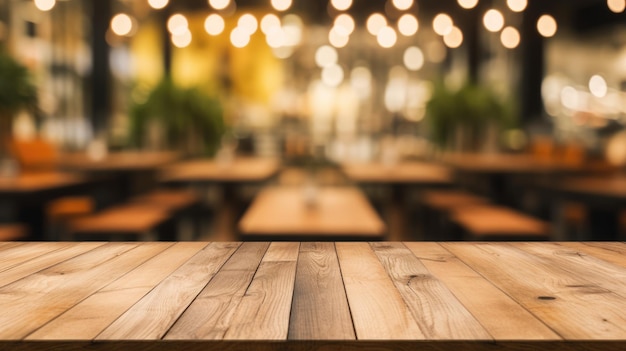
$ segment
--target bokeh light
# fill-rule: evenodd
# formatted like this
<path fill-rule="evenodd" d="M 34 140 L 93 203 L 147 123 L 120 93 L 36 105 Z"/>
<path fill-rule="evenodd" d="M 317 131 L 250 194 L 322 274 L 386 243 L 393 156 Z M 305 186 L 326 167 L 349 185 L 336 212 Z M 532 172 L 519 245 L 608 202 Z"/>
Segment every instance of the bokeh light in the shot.
<path fill-rule="evenodd" d="M 589 83 L 589 89 L 592 95 L 596 96 L 594 97 L 602 98 L 606 96 L 608 91 L 608 88 L 606 80 L 601 76 L 599 75 L 594 75 L 590 78 Z"/>
<path fill-rule="evenodd" d="M 386 26 L 379 31 L 377 35 L 377 41 L 380 46 L 384 48 L 390 48 L 394 46 L 396 44 L 397 40 L 397 35 L 395 31 L 392 27 Z"/>
<path fill-rule="evenodd" d="M 349 15 L 347 14 L 340 14 L 334 21 L 334 26 L 340 34 L 347 35 L 351 35 L 355 28 L 355 22 L 353 18 Z"/>
<path fill-rule="evenodd" d="M 398 29 L 401 34 L 405 36 L 412 36 L 416 34 L 419 28 L 419 24 L 417 19 L 414 15 L 410 14 L 404 14 L 399 18 L 398 23 Z"/>
<path fill-rule="evenodd" d="M 170 0 L 148 0 L 148 4 L 154 9 L 161 9 L 168 5 L 169 1 Z"/>
<path fill-rule="evenodd" d="M 216 14 L 211 14 L 205 19 L 204 26 L 206 32 L 210 35 L 215 36 L 221 34 L 225 28 L 225 24 L 224 20 L 220 15 Z"/>
<path fill-rule="evenodd" d="M 424 63 L 424 55 L 421 49 L 415 46 L 411 46 L 405 50 L 403 57 L 403 62 L 406 68 L 412 71 L 418 71 L 423 67 Z"/>
<path fill-rule="evenodd" d="M 545 14 L 540 17 L 537 22 L 537 28 L 539 33 L 546 38 L 554 36 L 557 31 L 558 27 L 556 20 L 552 16 Z"/>
<path fill-rule="evenodd" d="M 331 5 L 336 9 L 340 11 L 344 11 L 348 9 L 352 6 L 352 0 L 331 0 Z"/>
<path fill-rule="evenodd" d="M 179 48 L 184 48 L 190 45 L 192 41 L 192 36 L 191 32 L 188 30 L 181 34 L 172 35 L 172 41 L 173 45 Z"/>
<path fill-rule="evenodd" d="M 478 0 L 457 0 L 458 4 L 463 8 L 466 9 L 470 9 L 474 8 L 478 4 Z"/>
<path fill-rule="evenodd" d="M 507 5 L 511 11 L 516 12 L 521 12 L 525 10 L 528 4 L 527 0 L 507 0 Z"/>
<path fill-rule="evenodd" d="M 230 35 L 230 40 L 232 45 L 237 48 L 242 48 L 246 46 L 247 46 L 250 41 L 250 36 L 245 29 L 244 29 L 240 27 L 235 27 L 232 31 Z"/>
<path fill-rule="evenodd" d="M 373 35 L 376 36 L 381 29 L 387 26 L 387 21 L 385 17 L 381 14 L 379 13 L 373 13 L 373 14 L 369 16 L 366 25 L 368 32 Z"/>
<path fill-rule="evenodd" d="M 458 27 L 454 26 L 450 32 L 444 36 L 444 42 L 447 47 L 452 48 L 457 48 L 461 46 L 463 42 L 464 37 L 462 32 Z"/>
<path fill-rule="evenodd" d="M 323 45 L 316 50 L 315 57 L 315 61 L 319 68 L 330 66 L 337 63 L 338 59 L 338 54 L 335 48 L 327 45 Z"/>
<path fill-rule="evenodd" d="M 505 27 L 501 33 L 500 39 L 502 44 L 505 48 L 512 49 L 516 48 L 519 45 L 520 41 L 520 35 L 518 30 L 513 27 Z"/>
<path fill-rule="evenodd" d="M 217 10 L 222 10 L 228 7 L 230 3 L 231 0 L 209 0 L 208 2 L 211 7 Z"/>
<path fill-rule="evenodd" d="M 290 8 L 292 4 L 292 0 L 271 0 L 272 7 L 276 10 L 279 11 L 285 11 Z"/>
<path fill-rule="evenodd" d="M 167 27 L 169 31 L 172 35 L 181 35 L 188 31 L 188 22 L 185 16 L 181 14 L 173 14 L 169 19 L 167 23 Z"/>
<path fill-rule="evenodd" d="M 454 25 L 451 17 L 445 13 L 441 13 L 434 17 L 433 24 L 433 28 L 435 32 L 439 35 L 444 36 L 450 33 Z"/>
<path fill-rule="evenodd" d="M 393 6 L 400 10 L 406 10 L 413 6 L 414 2 L 413 0 L 392 0 L 392 4 L 395 5 Z"/>
<path fill-rule="evenodd" d="M 248 35 L 252 35 L 253 34 L 257 31 L 258 27 L 258 23 L 257 19 L 251 14 L 247 13 L 241 16 L 238 20 L 237 26 L 242 28 Z"/>
<path fill-rule="evenodd" d="M 133 27 L 133 22 L 131 18 L 127 14 L 121 13 L 114 16 L 111 21 L 111 29 L 116 35 L 121 36 L 126 36 L 132 31 Z"/>
<path fill-rule="evenodd" d="M 344 72 L 340 65 L 335 64 L 323 68 L 321 77 L 323 83 L 329 86 L 334 87 L 339 86 L 342 82 L 344 78 Z"/>
<path fill-rule="evenodd" d="M 607 5 L 610 10 L 611 11 L 615 13 L 621 13 L 625 11 L 626 7 L 626 0 L 607 0 Z"/>
<path fill-rule="evenodd" d="M 493 9 L 489 9 L 485 14 L 483 18 L 483 23 L 485 27 L 488 31 L 494 32 L 498 32 L 503 28 L 504 24 L 504 17 L 500 11 Z"/>
<path fill-rule="evenodd" d="M 48 11 L 55 7 L 56 1 L 57 0 L 35 0 L 34 3 L 37 8 L 38 9 L 42 11 Z"/>

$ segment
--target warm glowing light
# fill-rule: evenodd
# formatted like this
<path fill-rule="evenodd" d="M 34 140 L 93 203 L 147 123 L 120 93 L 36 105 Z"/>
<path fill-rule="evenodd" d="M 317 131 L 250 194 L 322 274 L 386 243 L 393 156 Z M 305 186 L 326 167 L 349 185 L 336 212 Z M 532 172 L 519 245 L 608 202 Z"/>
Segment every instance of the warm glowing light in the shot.
<path fill-rule="evenodd" d="M 450 33 L 454 25 L 452 20 L 450 16 L 444 13 L 441 13 L 436 16 L 433 21 L 433 28 L 435 32 L 439 35 L 444 36 Z"/>
<path fill-rule="evenodd" d="M 304 25 L 302 19 L 297 15 L 293 14 L 289 14 L 284 16 L 282 20 L 283 25 L 282 28 L 285 33 L 287 42 L 286 45 L 291 46 L 295 46 L 301 43 L 303 27 Z"/>
<path fill-rule="evenodd" d="M 272 7 L 276 10 L 279 11 L 284 11 L 290 8 L 292 4 L 292 0 L 271 0 Z"/>
<path fill-rule="evenodd" d="M 169 1 L 170 0 L 148 0 L 148 4 L 154 9 L 161 9 L 168 5 Z"/>
<path fill-rule="evenodd" d="M 607 5 L 610 10 L 615 13 L 620 13 L 625 11 L 626 7 L 626 0 L 607 0 Z"/>
<path fill-rule="evenodd" d="M 457 0 L 458 4 L 463 8 L 466 9 L 470 9 L 474 8 L 478 4 L 478 0 Z"/>
<path fill-rule="evenodd" d="M 348 9 L 352 6 L 352 0 L 331 0 L 331 5 L 336 9 L 340 11 L 344 11 Z"/>
<path fill-rule="evenodd" d="M 384 48 L 390 48 L 394 46 L 396 44 L 397 40 L 397 35 L 394 29 L 388 26 L 387 26 L 379 30 L 377 36 L 377 40 L 379 45 Z"/>
<path fill-rule="evenodd" d="M 565 86 L 561 91 L 560 97 L 562 105 L 572 110 L 577 110 L 579 103 L 579 96 L 578 91 L 574 88 L 570 86 Z"/>
<path fill-rule="evenodd" d="M 267 14 L 262 18 L 261 23 L 261 30 L 264 34 L 268 35 L 272 32 L 280 29 L 281 24 L 280 20 L 276 15 L 272 14 Z"/>
<path fill-rule="evenodd" d="M 542 36 L 546 37 L 550 37 L 554 36 L 558 28 L 556 20 L 552 16 L 548 15 L 542 15 L 539 19 L 537 23 L 537 27 L 538 31 Z"/>
<path fill-rule="evenodd" d="M 525 10 L 527 6 L 528 5 L 527 0 L 507 0 L 507 4 L 509 8 L 510 9 L 514 12 L 521 12 Z"/>
<path fill-rule="evenodd" d="M 421 49 L 417 47 L 413 46 L 406 49 L 403 56 L 403 60 L 404 64 L 409 70 L 414 71 L 418 71 L 423 67 L 424 63 L 424 55 Z"/>
<path fill-rule="evenodd" d="M 42 11 L 48 11 L 52 9 L 55 5 L 56 4 L 56 0 L 35 0 L 34 3 L 37 8 L 38 9 Z"/>
<path fill-rule="evenodd" d="M 501 33 L 500 39 L 502 44 L 505 48 L 512 49 L 516 48 L 519 45 L 520 41 L 520 35 L 517 29 L 513 28 L 515 27 L 505 27 Z"/>
<path fill-rule="evenodd" d="M 113 32 L 117 35 L 122 36 L 128 35 L 132 30 L 132 24 L 133 26 L 132 20 L 127 14 L 121 13 L 113 17 L 111 21 L 111 28 Z"/>
<path fill-rule="evenodd" d="M 462 32 L 458 27 L 454 26 L 450 32 L 443 37 L 445 45 L 449 47 L 450 48 L 457 48 L 461 46 L 463 42 L 464 37 Z"/>
<path fill-rule="evenodd" d="M 181 35 L 188 31 L 188 22 L 185 16 L 184 16 L 180 14 L 176 14 L 172 16 L 168 19 L 167 25 L 168 29 L 172 35 Z"/>
<path fill-rule="evenodd" d="M 276 49 L 286 46 L 287 42 L 287 38 L 286 34 L 280 25 L 279 27 L 278 27 L 267 34 L 266 41 L 269 46 Z"/>
<path fill-rule="evenodd" d="M 323 83 L 329 86 L 334 87 L 340 85 L 344 78 L 344 72 L 340 65 L 335 64 L 323 68 L 321 77 Z"/>
<path fill-rule="evenodd" d="M 256 32 L 258 28 L 258 24 L 257 20 L 253 15 L 249 14 L 244 14 L 239 18 L 238 23 L 238 27 L 241 27 L 248 35 L 252 35 Z"/>
<path fill-rule="evenodd" d="M 606 80 L 601 76 L 599 75 L 596 75 L 592 76 L 589 82 L 589 89 L 592 95 L 596 96 L 594 97 L 602 98 L 606 96 L 608 91 L 608 88 Z"/>
<path fill-rule="evenodd" d="M 316 50 L 315 57 L 315 61 L 318 66 L 322 68 L 336 64 L 338 60 L 338 54 L 335 48 L 327 45 L 323 45 Z"/>
<path fill-rule="evenodd" d="M 334 22 L 334 26 L 338 32 L 344 35 L 351 35 L 355 28 L 355 22 L 353 18 L 349 15 L 347 14 L 341 14 L 336 18 Z"/>
<path fill-rule="evenodd" d="M 183 33 L 179 35 L 172 35 L 172 41 L 173 45 L 179 48 L 184 48 L 190 45 L 190 44 L 192 40 L 192 36 L 191 32 L 188 30 Z"/>
<path fill-rule="evenodd" d="M 369 16 L 366 25 L 368 32 L 373 35 L 376 36 L 381 29 L 387 26 L 387 21 L 385 17 L 381 14 L 379 13 L 373 13 L 373 14 Z"/>
<path fill-rule="evenodd" d="M 415 16 L 411 14 L 403 14 L 398 21 L 398 29 L 401 34 L 405 36 L 411 36 L 416 34 L 419 28 L 419 23 Z"/>
<path fill-rule="evenodd" d="M 349 36 L 345 35 L 342 35 L 336 28 L 332 28 L 329 33 L 329 41 L 331 45 L 337 48 L 342 48 L 346 46 L 348 44 L 349 40 Z"/>
<path fill-rule="evenodd" d="M 483 18 L 483 23 L 485 27 L 488 31 L 495 32 L 499 31 L 503 28 L 504 24 L 504 17 L 500 11 L 493 9 L 489 9 L 485 14 Z"/>
<path fill-rule="evenodd" d="M 231 43 L 234 47 L 238 48 L 242 48 L 246 46 L 247 46 L 250 41 L 250 36 L 246 31 L 246 30 L 240 27 L 237 27 L 232 30 L 230 37 Z"/>
<path fill-rule="evenodd" d="M 216 14 L 210 14 L 206 19 L 204 23 L 204 27 L 206 32 L 210 35 L 215 36 L 220 34 L 224 31 L 225 27 L 225 21 L 220 15 Z"/>
<path fill-rule="evenodd" d="M 217 10 L 222 10 L 228 7 L 230 3 L 230 0 L 209 0 L 209 5 L 213 8 Z"/>
<path fill-rule="evenodd" d="M 406 10 L 413 6 L 413 0 L 392 0 L 392 3 L 397 9 L 402 10 Z"/>

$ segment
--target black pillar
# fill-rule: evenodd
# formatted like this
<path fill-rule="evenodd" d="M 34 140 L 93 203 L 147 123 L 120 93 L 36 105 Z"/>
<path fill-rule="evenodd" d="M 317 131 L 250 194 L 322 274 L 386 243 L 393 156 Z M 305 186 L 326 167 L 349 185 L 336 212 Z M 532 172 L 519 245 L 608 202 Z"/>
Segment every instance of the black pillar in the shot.
<path fill-rule="evenodd" d="M 538 32 L 536 26 L 537 21 L 541 14 L 541 2 L 533 1 L 529 1 L 527 10 L 524 12 L 521 31 L 521 50 L 522 56 L 521 63 L 521 99 L 520 103 L 521 109 L 521 119 L 522 123 L 527 123 L 540 118 L 544 115 L 541 88 L 545 69 L 544 58 L 544 39 Z"/>
<path fill-rule="evenodd" d="M 91 120 L 94 133 L 97 133 L 105 129 L 111 112 L 111 79 L 109 69 L 109 46 L 106 40 L 106 35 L 112 14 L 111 0 L 95 0 L 91 2 L 91 17 L 92 24 L 91 28 L 92 50 L 92 70 L 91 93 Z"/>

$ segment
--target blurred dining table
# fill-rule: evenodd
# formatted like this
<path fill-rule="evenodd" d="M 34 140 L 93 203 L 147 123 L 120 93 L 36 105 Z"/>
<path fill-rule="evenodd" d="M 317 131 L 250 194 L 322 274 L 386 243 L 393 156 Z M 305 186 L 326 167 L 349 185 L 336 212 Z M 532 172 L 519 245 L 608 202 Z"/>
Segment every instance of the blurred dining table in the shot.
<path fill-rule="evenodd" d="M 46 240 L 46 205 L 51 200 L 69 195 L 87 192 L 91 180 L 84 176 L 62 172 L 43 172 L 41 173 L 22 173 L 10 176 L 0 177 L 0 220 L 16 220 L 29 225 L 32 240 Z"/>
<path fill-rule="evenodd" d="M 238 191 L 241 186 L 248 185 L 261 185 L 272 179 L 279 171 L 281 164 L 278 159 L 266 157 L 236 157 L 228 160 L 218 158 L 194 160 L 175 163 L 160 170 L 159 181 L 165 184 L 182 185 L 215 185 L 219 187 L 222 193 L 222 201 L 217 218 L 216 233 L 223 238 L 230 239 L 235 236 L 236 228 L 236 220 L 238 208 Z"/>
<path fill-rule="evenodd" d="M 386 207 L 386 215 L 389 240 L 402 240 L 407 238 L 406 219 L 404 204 L 406 202 L 407 188 L 411 187 L 428 188 L 447 187 L 453 184 L 454 180 L 453 173 L 450 168 L 444 165 L 429 162 L 409 161 L 401 161 L 392 163 L 375 162 L 361 163 L 347 163 L 342 165 L 342 170 L 349 179 L 359 185 L 372 186 L 382 186 L 391 188 L 391 201 Z"/>
<path fill-rule="evenodd" d="M 616 240 L 620 234 L 620 217 L 626 209 L 626 174 L 617 173 L 619 174 L 569 177 L 561 180 L 556 184 L 552 184 L 549 190 L 553 193 L 557 201 L 578 201 L 585 204 L 588 211 L 589 231 L 593 237 L 585 238 L 587 240 Z"/>
<path fill-rule="evenodd" d="M 161 151 L 115 151 L 100 155 L 91 155 L 87 152 L 67 153 L 60 155 L 57 164 L 58 168 L 62 170 L 82 173 L 92 175 L 105 176 L 113 178 L 113 180 L 118 182 L 120 199 L 114 200 L 124 200 L 137 193 L 147 190 L 156 185 L 156 175 L 159 169 L 180 159 L 181 155 L 177 152 Z"/>
<path fill-rule="evenodd" d="M 384 239 L 385 226 L 380 218 L 365 196 L 359 189 L 350 187 L 319 187 L 318 186 L 281 186 L 265 188 L 259 193 L 239 223 L 239 230 L 243 239 L 247 240 L 264 241 L 270 240 L 283 241 L 356 241 L 360 240 L 375 241 Z"/>

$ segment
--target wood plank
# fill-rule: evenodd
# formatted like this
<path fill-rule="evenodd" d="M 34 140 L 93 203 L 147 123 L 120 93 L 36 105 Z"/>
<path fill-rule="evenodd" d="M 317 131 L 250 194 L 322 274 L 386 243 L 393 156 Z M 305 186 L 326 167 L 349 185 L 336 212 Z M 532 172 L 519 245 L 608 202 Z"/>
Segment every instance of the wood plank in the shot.
<path fill-rule="evenodd" d="M 97 248 L 85 254 L 76 257 L 15 282 L 0 289 L 0 305 L 5 306 L 0 316 L 0 338 L 12 340 L 21 339 L 43 325 L 64 312 L 82 300 L 139 265 L 162 250 L 162 244 L 154 243 L 133 244 L 127 243 L 110 243 Z"/>
<path fill-rule="evenodd" d="M 515 246 L 536 256 L 548 260 L 562 269 L 574 275 L 584 276 L 585 279 L 591 281 L 592 285 L 580 288 L 596 289 L 599 291 L 607 290 L 626 299 L 626 268 L 617 266 L 589 255 L 585 254 L 581 251 L 565 247 L 557 243 L 544 243 L 540 245 L 536 243 L 520 243 Z"/>
<path fill-rule="evenodd" d="M 87 298 L 69 310 L 27 337 L 27 339 L 38 340 L 66 339 L 80 340 L 93 339 L 134 304 L 164 279 L 207 245 L 206 243 L 185 243 L 167 244 L 163 243 L 164 250 L 132 271 Z M 88 315 L 88 324 L 84 321 Z"/>
<path fill-rule="evenodd" d="M 233 316 L 230 327 L 224 336 L 224 339 L 231 339 L 285 340 L 288 334 L 289 318 L 291 307 L 299 243 L 272 243 L 261 263 L 256 274 Z"/>
<path fill-rule="evenodd" d="M 487 340 L 493 338 L 437 277 L 432 275 L 428 270 L 403 243 L 393 243 L 371 243 L 372 248 L 395 285 L 424 335 L 428 339 Z"/>
<path fill-rule="evenodd" d="M 556 333 L 549 329 L 546 325 L 475 271 L 462 262 L 450 252 L 437 243 L 422 242 L 416 243 L 404 243 L 420 260 L 429 271 L 448 287 L 455 296 L 478 320 L 495 339 L 500 340 L 552 340 L 561 339 Z"/>
<path fill-rule="evenodd" d="M 14 266 L 1 272 L 0 273 L 0 287 L 5 286 L 25 277 L 55 265 L 59 263 L 77 256 L 103 245 L 105 243 L 90 242 L 92 243 L 85 243 L 69 244 L 61 248 L 39 256 L 36 256 L 23 264 Z"/>
<path fill-rule="evenodd" d="M 594 284 L 583 276 L 573 274 L 550 261 L 523 251 L 511 243 L 442 243 L 443 246 L 535 315 L 566 340 L 594 339 L 626 339 L 626 317 L 623 312 L 626 308 L 626 300 L 622 297 L 605 290 L 588 287 Z"/>
<path fill-rule="evenodd" d="M 165 336 L 165 339 L 211 339 L 216 340 L 223 339 L 225 333 L 230 327 L 234 312 L 241 301 L 254 276 L 263 257 L 269 247 L 269 243 L 250 243 L 242 244 L 198 296 Z"/>
<path fill-rule="evenodd" d="M 161 339 L 173 324 L 180 316 L 198 294 L 206 285 L 240 245 L 240 243 L 211 243 L 181 266 L 158 285 L 144 297 L 96 337 L 97 340 L 126 339 Z"/>
<path fill-rule="evenodd" d="M 569 242 L 563 242 L 561 245 L 582 251 L 588 254 L 608 262 L 618 265 L 622 267 L 626 267 L 626 246 L 624 243 L 602 242 L 587 242 L 583 243 Z"/>
<path fill-rule="evenodd" d="M 30 243 L 27 245 L 13 245 L 3 250 L 0 256 L 0 272 L 10 269 L 18 265 L 28 261 L 34 258 L 68 246 L 68 243 L 56 242 L 38 242 L 34 243 Z"/>
<path fill-rule="evenodd" d="M 336 248 L 344 280 L 344 283 L 357 337 L 361 340 L 380 339 L 425 339 L 424 335 L 405 304 L 401 296 L 368 243 L 337 243 Z"/>
<path fill-rule="evenodd" d="M 347 340 L 356 338 L 355 334 L 335 248 L 333 243 L 326 242 L 322 243 L 302 243 L 298 260 L 288 339 L 299 340 Z"/>

